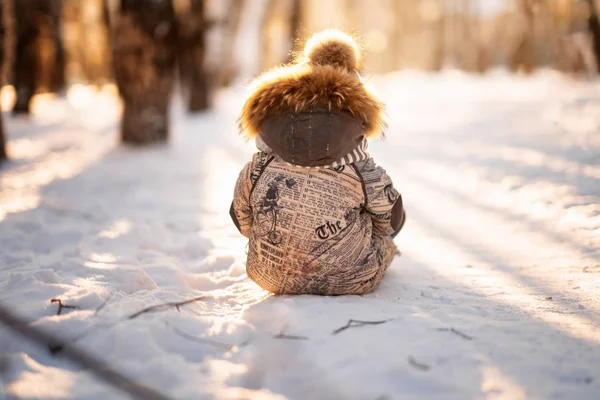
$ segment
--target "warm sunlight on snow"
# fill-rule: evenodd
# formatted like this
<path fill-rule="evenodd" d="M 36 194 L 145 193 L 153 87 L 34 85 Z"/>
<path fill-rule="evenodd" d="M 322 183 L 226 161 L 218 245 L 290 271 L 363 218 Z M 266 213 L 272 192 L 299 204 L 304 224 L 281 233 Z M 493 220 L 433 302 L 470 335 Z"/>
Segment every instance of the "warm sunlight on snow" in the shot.
<path fill-rule="evenodd" d="M 53 124 L 64 119 L 67 114 L 71 112 L 67 104 L 53 95 L 40 95 L 34 97 L 33 115 L 27 119 L 20 117 L 8 123 L 9 127 L 33 125 L 37 131 L 36 135 L 9 140 L 7 147 L 12 159 L 20 161 L 28 161 L 0 175 L 0 185 L 4 190 L 0 194 L 0 218 L 4 218 L 7 214 L 23 211 L 37 207 L 40 201 L 39 191 L 56 180 L 70 179 L 98 161 L 114 144 L 113 138 L 108 137 L 104 140 L 98 140 L 92 129 L 105 129 L 113 124 L 112 119 L 119 111 L 114 109 L 118 99 L 108 90 L 105 94 L 92 96 L 87 109 L 81 109 L 81 116 L 73 116 L 73 119 L 81 118 L 81 126 L 74 122 L 62 125 L 59 129 L 53 129 Z M 5 87 L 1 94 L 3 102 L 12 95 L 10 89 Z M 89 89 L 78 89 L 91 95 Z M 86 117 L 91 112 L 95 114 L 93 118 Z M 79 137 L 75 144 L 73 141 L 74 137 Z M 104 119 L 98 123 L 98 118 Z"/>
<path fill-rule="evenodd" d="M 0 90 L 0 106 L 2 110 L 8 110 L 12 108 L 15 102 L 16 94 L 14 86 L 10 85 L 4 85 Z"/>
<path fill-rule="evenodd" d="M 483 377 L 481 385 L 481 389 L 486 395 L 486 399 L 493 400 L 536 400 L 540 398 L 536 397 L 532 397 L 528 395 L 525 389 L 504 374 L 496 367 L 490 366 L 488 367 L 484 367 L 482 373 Z"/>
<path fill-rule="evenodd" d="M 570 314 L 568 308 L 556 303 L 549 306 L 544 299 L 545 295 L 525 285 L 516 278 L 487 261 L 478 259 L 468 252 L 459 248 L 450 242 L 437 237 L 435 231 L 426 231 L 415 222 L 411 227 L 412 236 L 406 239 L 404 248 L 407 255 L 412 258 L 429 266 L 438 274 L 486 296 L 494 296 L 494 299 L 515 308 L 549 324 L 554 328 L 561 330 L 572 336 L 584 339 L 596 344 L 600 344 L 600 329 L 595 322 L 583 316 Z M 431 251 L 431 244 L 435 245 L 436 251 Z M 596 307 L 599 305 L 591 303 Z"/>
<path fill-rule="evenodd" d="M 370 143 L 369 152 L 393 179 L 406 205 L 407 223 L 396 240 L 402 255 L 394 260 L 378 290 L 362 297 L 274 296 L 245 276 L 246 239 L 237 232 L 228 214 L 237 175 L 256 149 L 237 136 L 235 125 L 243 90 L 223 91 L 214 111 L 191 117 L 182 112 L 180 99 L 174 103 L 172 139 L 169 144 L 138 148 L 117 145 L 117 123 L 121 107 L 111 88 L 72 87 L 65 99 L 39 96 L 30 119 L 7 116 L 11 160 L 0 169 L 0 238 L 1 250 L 0 297 L 33 322 L 90 351 L 146 385 L 165 389 L 176 398 L 205 398 L 279 400 L 295 398 L 372 399 L 423 398 L 508 400 L 593 398 L 600 388 L 600 322 L 599 281 L 600 217 L 597 152 L 599 83 L 578 84 L 549 72 L 526 78 L 500 72 L 475 77 L 455 71 L 432 75 L 409 71 L 372 79 L 388 104 L 390 123 L 386 141 Z M 87 374 L 20 339 L 1 331 L 0 352 L 12 370 L 2 381 L 9 396 L 28 398 L 98 398 L 108 388 Z M 351 320 L 378 322 L 340 331 Z M 9 88 L 0 93 L 2 103 L 10 100 Z M 64 309 L 50 299 L 62 299 Z"/>
<path fill-rule="evenodd" d="M 124 218 L 115 221 L 106 229 L 99 233 L 98 237 L 108 238 L 113 239 L 117 238 L 122 235 L 127 233 L 131 230 L 132 226 L 132 222 Z"/>
<path fill-rule="evenodd" d="M 83 263 L 86 267 L 100 269 L 113 269 L 117 268 L 116 261 L 118 261 L 118 257 L 113 254 L 109 253 L 91 253 L 89 259 Z"/>
<path fill-rule="evenodd" d="M 71 396 L 74 383 L 71 372 L 59 368 L 49 367 L 40 364 L 25 354 L 22 361 L 27 370 L 22 372 L 18 379 L 13 382 L 6 387 L 7 393 L 18 398 L 35 398 L 64 399 Z"/>

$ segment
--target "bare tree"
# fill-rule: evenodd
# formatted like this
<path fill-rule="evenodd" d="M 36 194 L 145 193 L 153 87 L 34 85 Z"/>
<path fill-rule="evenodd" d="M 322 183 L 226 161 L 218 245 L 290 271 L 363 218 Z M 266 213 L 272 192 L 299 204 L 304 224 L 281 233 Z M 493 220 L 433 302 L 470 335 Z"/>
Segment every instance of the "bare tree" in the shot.
<path fill-rule="evenodd" d="M 390 48 L 392 61 L 391 64 L 391 70 L 399 70 L 402 66 L 402 51 L 404 47 L 404 35 L 406 34 L 405 30 L 404 21 L 406 16 L 405 3 L 399 0 L 390 2 L 390 11 L 393 15 L 394 21 L 391 34 L 391 44 Z"/>
<path fill-rule="evenodd" d="M 49 21 L 50 29 L 49 33 L 51 38 L 51 42 L 53 46 L 53 62 L 50 69 L 51 71 L 50 79 L 48 83 L 48 89 L 53 92 L 58 92 L 64 89 L 66 84 L 66 76 L 65 72 L 66 64 L 66 55 L 61 31 L 62 21 L 62 12 L 63 0 L 50 0 L 49 6 Z"/>
<path fill-rule="evenodd" d="M 193 112 L 205 110 L 210 107 L 211 87 L 208 72 L 206 68 L 205 58 L 206 52 L 206 32 L 209 26 L 208 22 L 205 16 L 205 0 L 189 0 L 189 9 L 180 15 L 178 19 L 179 26 L 178 53 L 179 71 L 181 76 L 181 80 L 188 98 L 188 110 Z"/>
<path fill-rule="evenodd" d="M 169 106 L 175 71 L 177 51 L 177 29 L 173 5 L 170 0 L 121 0 L 120 14 L 114 30 L 113 58 L 115 77 L 120 93 L 124 101 L 124 108 L 121 129 L 121 137 L 124 142 L 139 144 L 167 140 L 169 130 Z"/>
<path fill-rule="evenodd" d="M 588 21 L 588 28 L 592 36 L 593 46 L 593 50 L 596 62 L 596 66 L 599 73 L 600 71 L 600 21 L 597 8 L 594 0 L 588 0 L 590 11 L 590 15 Z"/>
<path fill-rule="evenodd" d="M 442 0 L 438 0 L 437 4 L 438 10 L 437 20 L 435 24 L 435 37 L 436 37 L 434 46 L 433 57 L 433 71 L 440 71 L 444 66 L 446 59 L 446 41 L 445 41 L 447 17 L 445 7 L 445 2 Z"/>
<path fill-rule="evenodd" d="M 521 69 L 527 73 L 531 73 L 534 68 L 534 59 L 533 55 L 534 47 L 534 15 L 533 10 L 536 0 L 518 0 L 517 5 L 523 20 L 521 27 L 521 35 L 514 48 L 509 56 L 509 65 L 512 71 L 517 71 Z"/>
<path fill-rule="evenodd" d="M 69 56 L 69 63 L 76 68 L 70 69 L 75 74 L 69 78 L 78 79 L 84 78 L 87 82 L 98 85 L 109 81 L 112 77 L 111 53 L 109 37 L 109 14 L 111 10 L 106 0 L 63 0 L 63 23 L 68 33 L 65 37 L 65 51 Z"/>
<path fill-rule="evenodd" d="M 4 24 L 4 0 L 0 0 L 0 70 L 3 69 L 5 53 L 4 55 L 4 45 L 6 37 L 6 32 Z M 7 158 L 5 147 L 5 142 L 4 123 L 1 110 L 0 111 L 0 162 Z"/>
<path fill-rule="evenodd" d="M 267 0 L 267 4 L 265 8 L 261 19 L 260 28 L 260 38 L 261 42 L 260 53 L 260 69 L 264 70 L 272 66 L 270 62 L 270 57 L 272 54 L 272 48 L 271 43 L 268 32 L 271 21 L 274 17 L 275 12 L 278 5 L 277 0 Z"/>
<path fill-rule="evenodd" d="M 38 35 L 38 30 L 35 24 L 35 17 L 37 0 L 23 0 L 14 2 L 13 7 L 16 35 L 14 69 L 13 77 L 16 94 L 16 99 L 13 112 L 18 113 L 28 113 L 30 110 L 30 102 L 37 89 L 37 76 L 36 43 Z"/>
<path fill-rule="evenodd" d="M 222 45 L 223 53 L 222 51 L 221 63 L 218 70 L 216 73 L 216 79 L 218 87 L 229 86 L 239 71 L 235 59 L 235 42 L 239 29 L 241 21 L 242 10 L 245 4 L 245 0 L 230 0 L 230 4 L 224 29 Z"/>
<path fill-rule="evenodd" d="M 303 16 L 303 0 L 268 0 L 266 7 L 262 16 L 261 27 L 261 60 L 262 64 L 261 69 L 265 70 L 275 65 L 292 60 L 296 42 L 298 38 Z"/>
<path fill-rule="evenodd" d="M 13 7 L 16 35 L 14 69 L 13 76 L 16 92 L 16 101 L 13 111 L 17 113 L 28 113 L 30 109 L 30 100 L 39 88 L 48 91 L 58 91 L 64 86 L 64 75 L 65 61 L 60 28 L 61 0 L 20 0 L 14 2 Z"/>
<path fill-rule="evenodd" d="M 288 58 L 288 62 L 293 60 L 293 52 L 296 46 L 296 41 L 298 40 L 303 16 L 303 9 L 302 5 L 303 1 L 301 0 L 293 0 L 290 18 L 290 29 L 289 33 L 290 45 L 289 44 L 290 53 Z"/>

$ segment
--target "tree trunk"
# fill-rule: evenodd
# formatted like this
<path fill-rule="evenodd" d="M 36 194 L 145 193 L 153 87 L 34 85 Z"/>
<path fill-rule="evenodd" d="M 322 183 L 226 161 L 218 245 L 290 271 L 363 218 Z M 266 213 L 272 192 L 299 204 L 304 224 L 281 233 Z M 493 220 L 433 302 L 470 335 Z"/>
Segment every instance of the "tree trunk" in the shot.
<path fill-rule="evenodd" d="M 2 113 L 0 113 L 0 162 L 1 162 L 7 158 L 6 147 L 6 143 L 4 129 L 4 123 Z"/>
<path fill-rule="evenodd" d="M 293 0 L 293 1 L 290 19 L 290 30 L 289 34 L 290 38 L 290 53 L 287 61 L 290 62 L 294 59 L 294 53 L 293 53 L 296 49 L 296 44 L 299 37 L 300 29 L 303 17 L 302 0 Z"/>
<path fill-rule="evenodd" d="M 433 53 L 433 64 L 432 69 L 437 72 L 441 71 L 444 67 L 446 59 L 446 45 L 445 41 L 446 23 L 446 15 L 445 2 L 441 1 L 438 1 L 437 6 L 440 12 L 439 11 L 438 21 L 435 22 L 435 33 L 436 37 L 434 50 Z"/>
<path fill-rule="evenodd" d="M 111 10 L 109 4 L 109 0 L 101 0 L 102 4 L 102 22 L 105 27 L 108 30 L 110 28 L 111 22 Z"/>
<path fill-rule="evenodd" d="M 401 69 L 403 64 L 403 60 L 402 56 L 404 45 L 406 4 L 402 1 L 398 0 L 396 1 L 392 1 L 390 5 L 390 12 L 394 19 L 390 35 L 391 41 L 391 62 L 389 65 L 391 71 L 396 71 Z"/>
<path fill-rule="evenodd" d="M 114 30 L 113 58 L 116 82 L 124 102 L 121 130 L 122 142 L 140 144 L 167 140 L 169 129 L 169 107 L 176 62 L 176 49 L 177 33 L 174 9 L 171 0 L 121 0 L 121 12 Z"/>
<path fill-rule="evenodd" d="M 590 15 L 588 21 L 588 27 L 592 36 L 593 46 L 593 52 L 595 57 L 597 70 L 600 74 L 600 21 L 597 8 L 594 0 L 588 0 L 589 5 L 590 9 Z"/>
<path fill-rule="evenodd" d="M 13 112 L 18 113 L 29 113 L 30 109 L 30 101 L 37 89 L 37 61 L 36 54 L 39 31 L 36 25 L 36 10 L 37 0 L 20 0 L 13 3 L 13 10 L 15 19 L 16 41 L 15 47 L 14 73 L 13 77 L 16 95 L 16 99 Z"/>
<path fill-rule="evenodd" d="M 231 0 L 223 35 L 221 64 L 218 71 L 216 71 L 216 83 L 218 87 L 224 87 L 228 86 L 232 83 L 239 71 L 239 66 L 235 57 L 235 42 L 240 26 L 242 10 L 244 6 L 244 0 Z"/>
<path fill-rule="evenodd" d="M 179 68 L 182 85 L 187 96 L 188 104 L 188 110 L 192 112 L 202 111 L 208 109 L 210 105 L 211 87 L 207 70 L 205 65 L 207 21 L 205 17 L 204 0 L 190 0 L 190 6 L 189 10 L 179 17 L 179 31 L 178 50 Z"/>
<path fill-rule="evenodd" d="M 460 46 L 458 49 L 458 63 L 463 71 L 474 72 L 473 52 L 475 51 L 472 38 L 471 25 L 472 18 L 471 11 L 471 0 L 461 0 L 460 5 L 459 19 L 460 25 Z"/>
<path fill-rule="evenodd" d="M 51 15 L 53 24 L 53 30 L 52 34 L 54 43 L 54 60 L 49 90 L 53 92 L 59 92 L 65 88 L 66 84 L 66 76 L 65 72 L 66 66 L 66 57 L 62 34 L 62 0 L 51 0 Z"/>
<path fill-rule="evenodd" d="M 16 92 L 16 100 L 13 112 L 18 113 L 29 113 L 31 99 L 39 88 L 49 91 L 57 91 L 63 88 L 65 77 L 64 73 L 65 63 L 64 51 L 60 29 L 61 0 L 18 0 L 13 3 L 16 31 L 16 42 L 13 78 Z"/>
<path fill-rule="evenodd" d="M 260 62 L 260 72 L 261 72 L 273 66 L 269 62 L 272 52 L 272 48 L 269 33 L 269 27 L 277 8 L 277 0 L 266 0 L 266 5 L 264 8 L 263 14 L 260 21 L 260 52 L 259 56 Z"/>
<path fill-rule="evenodd" d="M 4 0 L 0 0 L 0 70 L 3 70 L 4 60 L 4 45 L 6 38 L 6 32 L 4 24 Z M 7 158 L 5 146 L 6 141 L 5 140 L 4 125 L 2 113 L 2 110 L 0 110 L 0 163 Z"/>
<path fill-rule="evenodd" d="M 533 54 L 534 34 L 535 34 L 534 27 L 533 0 L 519 0 L 517 4 L 519 6 L 521 14 L 523 15 L 525 22 L 523 27 L 521 36 L 514 49 L 509 56 L 509 63 L 510 69 L 514 72 L 522 70 L 527 74 L 532 73 L 535 67 Z"/>

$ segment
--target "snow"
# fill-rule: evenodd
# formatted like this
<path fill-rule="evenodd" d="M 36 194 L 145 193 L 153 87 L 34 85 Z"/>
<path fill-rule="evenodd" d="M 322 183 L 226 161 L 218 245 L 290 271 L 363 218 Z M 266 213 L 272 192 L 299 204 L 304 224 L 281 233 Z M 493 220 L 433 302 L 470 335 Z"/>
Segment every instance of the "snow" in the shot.
<path fill-rule="evenodd" d="M 388 103 L 390 123 L 386 141 L 371 144 L 371 154 L 389 173 L 404 196 L 409 221 L 396 240 L 403 254 L 392 265 L 377 292 L 361 297 L 271 296 L 246 278 L 244 267 L 246 242 L 229 220 L 228 211 L 236 175 L 255 149 L 236 136 L 235 118 L 242 101 L 242 88 L 220 92 L 216 110 L 197 116 L 186 116 L 177 100 L 173 107 L 173 136 L 169 145 L 138 148 L 118 146 L 117 128 L 120 106 L 111 87 L 97 93 L 82 86 L 72 89 L 66 98 L 38 97 L 32 118 L 4 116 L 13 160 L 0 169 L 0 303 L 44 329 L 91 353 L 123 373 L 178 399 L 598 399 L 600 384 L 600 82 L 567 78 L 549 70 L 524 78 L 499 71 L 476 77 L 451 70 L 438 75 L 406 71 L 370 79 Z M 127 398 L 86 371 L 0 327 L 0 388 L 8 398 L 77 399 Z M 148 306 L 200 297 L 205 299 L 180 307 L 128 318 Z M 333 335 L 351 319 L 384 323 L 350 328 Z M 78 308 L 58 311 L 52 297 Z"/>

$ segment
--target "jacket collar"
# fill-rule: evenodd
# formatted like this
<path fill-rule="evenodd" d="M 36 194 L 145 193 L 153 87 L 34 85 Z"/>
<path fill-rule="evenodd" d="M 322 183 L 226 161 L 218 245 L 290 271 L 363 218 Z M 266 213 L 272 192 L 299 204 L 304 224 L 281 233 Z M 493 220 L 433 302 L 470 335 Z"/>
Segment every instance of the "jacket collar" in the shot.
<path fill-rule="evenodd" d="M 343 166 L 362 161 L 364 161 L 370 158 L 368 151 L 368 143 L 365 138 L 357 147 L 347 154 L 329 165 L 314 167 L 310 167 L 292 164 L 278 157 L 282 162 L 288 165 L 299 168 L 339 168 Z M 259 151 L 269 154 L 273 154 L 276 155 L 270 147 L 263 141 L 259 135 L 255 139 L 256 146 Z"/>

